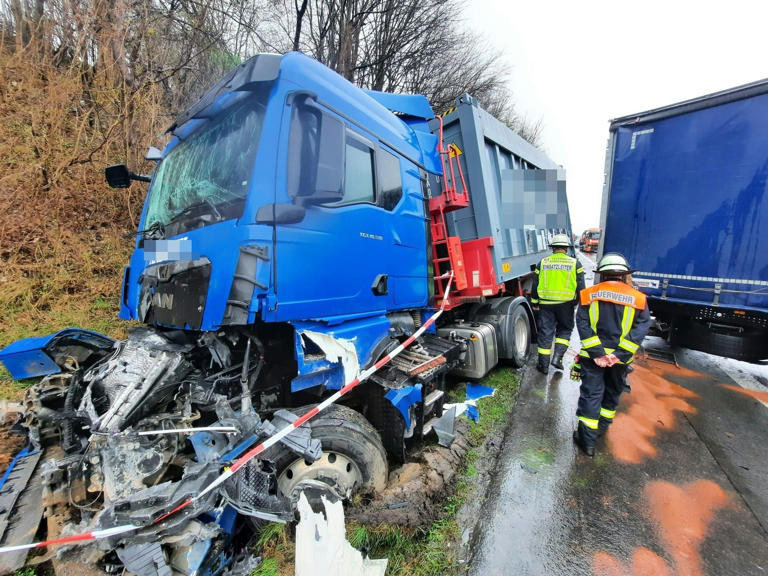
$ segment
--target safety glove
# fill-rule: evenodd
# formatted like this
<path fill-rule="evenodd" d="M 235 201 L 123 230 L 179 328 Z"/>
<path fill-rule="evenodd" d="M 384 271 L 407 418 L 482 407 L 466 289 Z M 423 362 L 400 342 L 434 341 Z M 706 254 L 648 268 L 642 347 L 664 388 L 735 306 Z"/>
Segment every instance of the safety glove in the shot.
<path fill-rule="evenodd" d="M 579 382 L 581 381 L 581 370 L 582 368 L 578 357 L 571 366 L 570 374 L 570 378 L 572 381 Z"/>

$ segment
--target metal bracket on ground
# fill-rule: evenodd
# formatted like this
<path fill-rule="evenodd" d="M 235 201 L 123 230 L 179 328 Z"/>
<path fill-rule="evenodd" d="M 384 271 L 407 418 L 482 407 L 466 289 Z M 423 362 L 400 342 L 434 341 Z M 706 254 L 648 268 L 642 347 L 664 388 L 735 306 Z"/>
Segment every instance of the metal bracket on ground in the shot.
<path fill-rule="evenodd" d="M 438 445 L 445 447 L 450 447 L 455 437 L 456 406 L 452 406 L 450 409 L 446 410 L 442 416 L 431 426 L 438 436 Z"/>
<path fill-rule="evenodd" d="M 645 348 L 645 351 L 648 357 L 655 360 L 672 364 L 679 367 L 675 354 L 672 352 L 664 350 L 652 348 Z"/>

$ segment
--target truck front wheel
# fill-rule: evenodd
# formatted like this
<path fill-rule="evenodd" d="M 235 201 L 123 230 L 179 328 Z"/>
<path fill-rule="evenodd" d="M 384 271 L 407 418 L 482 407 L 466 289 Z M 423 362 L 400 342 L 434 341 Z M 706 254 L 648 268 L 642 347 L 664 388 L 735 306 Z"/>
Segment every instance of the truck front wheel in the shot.
<path fill-rule="evenodd" d="M 311 463 L 284 448 L 275 460 L 278 488 L 282 494 L 297 502 L 300 490 L 309 486 L 317 487 L 319 482 L 326 485 L 330 491 L 343 498 L 348 498 L 357 492 L 365 493 L 381 491 L 385 488 L 388 474 L 388 465 L 385 451 L 378 433 L 362 415 L 353 409 L 339 405 L 332 405 L 309 421 L 312 437 L 320 440 L 322 445 L 322 457 Z"/>

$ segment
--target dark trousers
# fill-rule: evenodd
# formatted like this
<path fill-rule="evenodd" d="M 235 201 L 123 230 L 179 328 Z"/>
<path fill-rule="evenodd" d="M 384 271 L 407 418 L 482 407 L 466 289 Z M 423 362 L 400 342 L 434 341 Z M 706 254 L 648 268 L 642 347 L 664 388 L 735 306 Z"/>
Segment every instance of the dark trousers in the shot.
<path fill-rule="evenodd" d="M 612 421 L 613 416 L 624 388 L 627 366 L 623 364 L 616 364 L 608 368 L 599 368 L 592 359 L 581 358 L 581 376 L 580 397 L 578 403 L 577 414 L 579 418 L 578 433 L 585 445 L 594 446 L 599 431 L 605 431 Z"/>
<path fill-rule="evenodd" d="M 538 334 L 538 343 L 539 353 L 543 355 L 550 355 L 542 351 L 551 351 L 553 337 L 556 338 L 556 352 L 559 346 L 564 353 L 567 349 L 574 327 L 575 320 L 574 315 L 575 303 L 572 301 L 559 304 L 549 305 L 540 305 L 539 309 L 537 326 Z"/>

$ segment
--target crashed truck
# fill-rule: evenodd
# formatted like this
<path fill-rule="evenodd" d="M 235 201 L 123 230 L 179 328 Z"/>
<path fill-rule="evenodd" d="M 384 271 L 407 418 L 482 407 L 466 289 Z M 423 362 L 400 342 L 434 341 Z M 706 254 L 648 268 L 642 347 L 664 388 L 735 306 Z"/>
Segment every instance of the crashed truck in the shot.
<path fill-rule="evenodd" d="M 29 444 L 0 488 L 2 539 L 0 561 L 2 571 L 51 558 L 58 573 L 69 573 L 77 562 L 112 573 L 209 575 L 247 573 L 255 566 L 244 552 L 258 520 L 292 521 L 299 493 L 309 490 L 337 498 L 381 490 L 386 486 L 389 463 L 403 462 L 407 446 L 428 434 L 442 415 L 447 374 L 479 380 L 500 361 L 522 365 L 536 330 L 528 299 L 532 267 L 546 252 L 550 235 L 571 232 L 562 169 L 463 94 L 446 114 L 436 117 L 424 96 L 365 92 L 306 55 L 257 55 L 225 76 L 172 124 L 164 151 L 150 147 L 147 158 L 156 162 L 152 176 L 134 174 L 121 164 L 106 169 L 109 185 L 126 188 L 134 180 L 150 182 L 132 255 L 122 278 L 120 317 L 144 323 L 121 342 L 80 328 L 15 342 L 0 352 L 0 359 L 15 378 L 43 377 L 26 391 L 14 431 L 27 435 Z M 76 548 L 43 547 L 30 556 L 22 544 L 53 540 L 90 542 Z M 279 431 L 291 431 L 270 446 Z"/>

